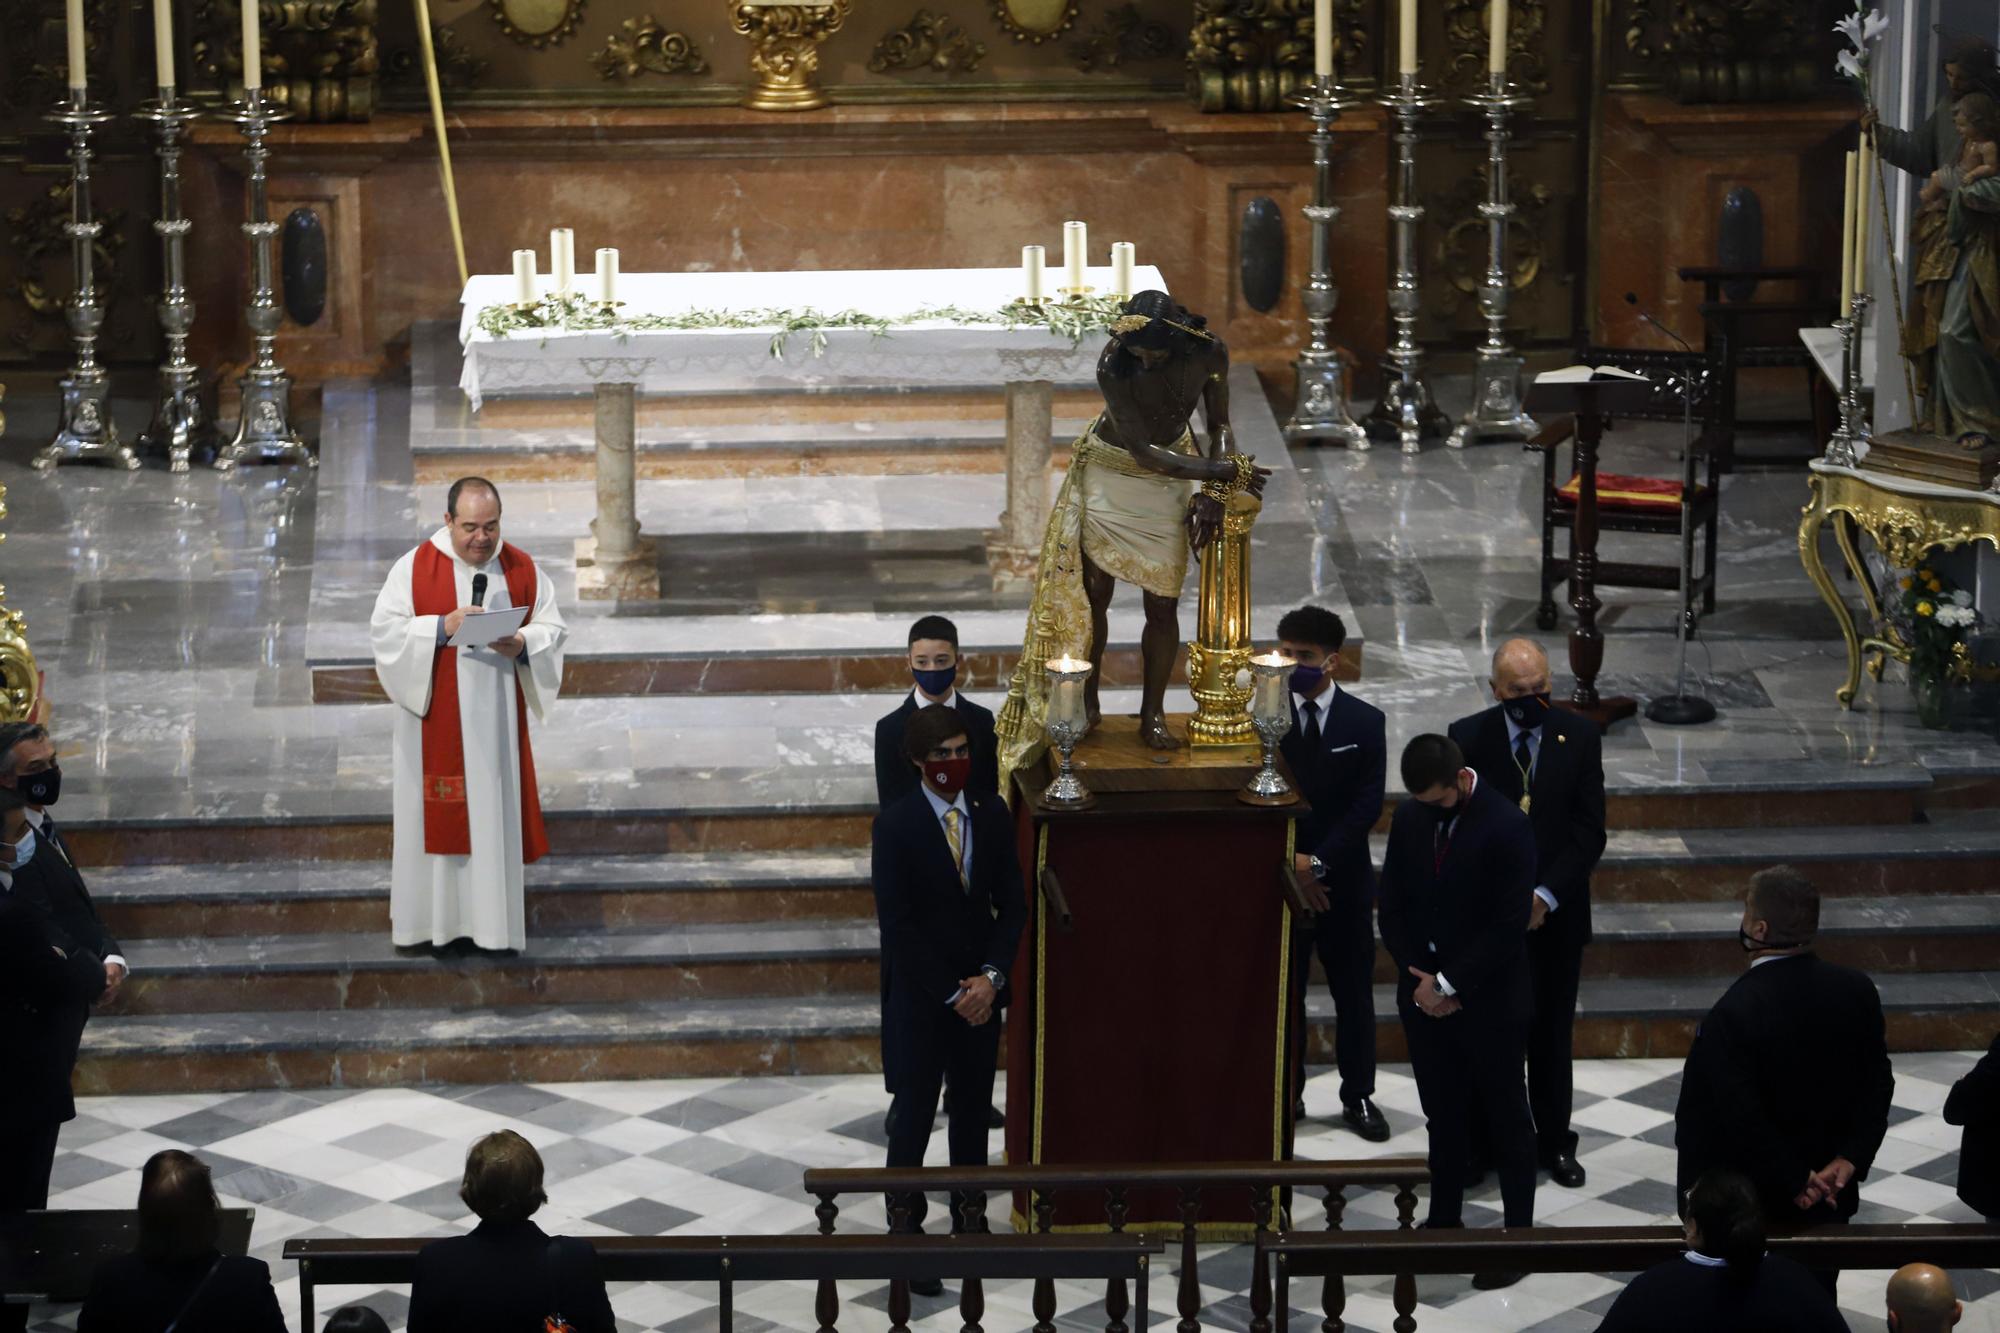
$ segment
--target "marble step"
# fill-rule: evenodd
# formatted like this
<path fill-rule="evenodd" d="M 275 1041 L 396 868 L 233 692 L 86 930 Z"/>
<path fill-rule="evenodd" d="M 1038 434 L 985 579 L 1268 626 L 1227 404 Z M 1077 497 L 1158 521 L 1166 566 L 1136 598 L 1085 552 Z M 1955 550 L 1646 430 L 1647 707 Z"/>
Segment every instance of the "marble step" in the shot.
<path fill-rule="evenodd" d="M 437 958 L 396 953 L 383 931 L 125 940 L 136 969 L 115 1007 L 122 1014 L 191 1014 L 253 1009 L 268 1011 L 568 1004 L 623 999 L 675 1001 L 728 997 L 795 997 L 873 993 L 878 985 L 879 936 L 872 919 L 689 925 L 671 930 L 597 930 L 533 938 L 517 958 Z M 1824 956 L 1877 974 L 1964 971 L 2000 957 L 2000 894 L 1896 899 L 1828 899 L 1823 908 L 1820 948 Z M 1585 955 L 1586 975 L 1613 978 L 1658 978 L 1722 973 L 1740 959 L 1732 904 L 1606 904 L 1593 914 L 1595 941 Z M 1378 952 L 1377 981 L 1394 980 L 1393 963 Z"/>
<path fill-rule="evenodd" d="M 1977 894 L 2000 884 L 2000 820 L 1978 814 L 1937 816 L 1928 822 L 1885 827 L 1615 830 L 1592 886 L 1599 905 L 1736 901 L 1754 870 L 1784 861 L 1805 867 L 1829 897 Z M 725 922 L 867 919 L 873 912 L 866 851 L 859 848 L 802 849 L 764 852 L 690 852 L 618 856 L 558 855 L 527 868 L 526 908 L 531 936 L 591 928 L 629 929 Z M 387 919 L 387 860 L 275 860 L 259 862 L 115 865 L 91 870 L 91 889 L 110 930 L 122 937 L 221 936 L 383 930 Z M 1385 836 L 1373 839 L 1378 864 Z"/>
<path fill-rule="evenodd" d="M 626 856 L 553 856 L 526 868 L 526 914 L 531 937 L 591 929 L 657 928 L 715 922 L 873 919 L 867 854 L 850 850 L 802 849 L 778 852 L 691 852 Z M 122 937 L 218 936 L 387 931 L 390 864 L 387 860 L 281 861 L 105 866 L 90 871 L 91 892 L 110 930 Z"/>
<path fill-rule="evenodd" d="M 878 999 L 873 996 L 654 1001 L 508 1007 L 312 1011 L 274 1015 L 256 1011 L 159 1017 L 99 1016 L 87 1028 L 75 1088 L 86 1095 L 216 1091 L 267 1087 L 388 1086 L 428 1082 L 529 1082 L 558 1080 L 864 1072 L 879 1068 Z M 1729 972 L 1675 980 L 1587 979 L 1581 989 L 1575 1051 L 1582 1057 L 1681 1057 L 1702 1015 L 1736 975 Z M 2000 1017 L 2000 972 L 1886 975 L 1879 979 L 1892 1051 L 1967 1049 L 1987 1039 Z M 1391 989 L 1376 988 L 1380 1058 L 1407 1058 Z M 1307 1001 L 1312 1059 L 1332 1059 L 1332 1008 L 1321 991 Z"/>

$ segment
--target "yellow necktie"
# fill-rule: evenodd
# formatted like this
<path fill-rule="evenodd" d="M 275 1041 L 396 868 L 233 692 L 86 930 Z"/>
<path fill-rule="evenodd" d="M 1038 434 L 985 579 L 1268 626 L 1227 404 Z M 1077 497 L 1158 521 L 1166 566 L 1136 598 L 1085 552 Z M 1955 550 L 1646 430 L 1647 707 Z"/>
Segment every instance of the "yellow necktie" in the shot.
<path fill-rule="evenodd" d="M 945 810 L 944 815 L 946 838 L 963 888 L 969 889 L 969 882 L 965 873 L 963 843 L 960 827 L 961 813 L 956 807 Z"/>

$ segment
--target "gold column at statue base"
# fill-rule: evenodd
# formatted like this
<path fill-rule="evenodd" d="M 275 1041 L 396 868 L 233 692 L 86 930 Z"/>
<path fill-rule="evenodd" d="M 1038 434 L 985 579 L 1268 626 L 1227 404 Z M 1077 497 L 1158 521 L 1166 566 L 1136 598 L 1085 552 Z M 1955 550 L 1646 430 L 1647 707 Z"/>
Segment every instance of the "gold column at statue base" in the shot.
<path fill-rule="evenodd" d="M 0 721 L 17 721 L 29 719 L 38 705 L 40 673 L 26 638 L 24 617 L 0 604 Z M 6 487 L 0 484 L 0 520 L 6 517 Z M 4 433 L 5 417 L 0 414 L 0 433 Z M 0 602 L 4 602 L 5 588 L 0 585 Z M 0 394 L 4 394 L 4 386 L 0 386 Z"/>
<path fill-rule="evenodd" d="M 1249 662 L 1252 655 L 1249 533 L 1261 508 L 1261 501 L 1246 492 L 1238 492 L 1227 499 L 1221 533 L 1201 554 L 1196 640 L 1188 644 L 1188 679 L 1197 707 L 1188 727 L 1190 743 L 1197 746 L 1235 746 L 1256 744 L 1258 739 L 1248 709 L 1253 687 L 1249 678 Z"/>
<path fill-rule="evenodd" d="M 753 80 L 743 105 L 756 111 L 781 112 L 812 110 L 828 105 L 826 96 L 816 83 L 820 44 L 840 29 L 850 10 L 851 0 L 829 0 L 825 3 L 758 3 L 754 0 L 728 0 L 732 29 L 752 42 L 750 61 Z"/>

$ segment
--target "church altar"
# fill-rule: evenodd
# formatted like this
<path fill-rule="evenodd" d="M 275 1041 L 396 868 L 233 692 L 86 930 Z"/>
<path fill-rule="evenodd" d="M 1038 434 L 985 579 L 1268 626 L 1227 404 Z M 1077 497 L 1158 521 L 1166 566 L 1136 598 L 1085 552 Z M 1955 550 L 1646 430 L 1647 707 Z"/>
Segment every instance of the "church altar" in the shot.
<path fill-rule="evenodd" d="M 953 319 L 950 312 L 998 313 L 1021 295 L 1022 274 L 1017 268 L 619 274 L 617 290 L 624 318 L 771 311 L 863 314 L 892 322 L 886 334 L 865 327 L 793 333 L 777 346 L 778 326 L 584 330 L 530 328 L 498 336 L 479 325 L 480 311 L 516 300 L 512 275 L 474 275 L 461 296 L 462 388 L 476 411 L 488 396 L 594 395 L 598 510 L 591 537 L 578 541 L 579 593 L 586 598 L 658 597 L 658 573 L 635 512 L 636 396 L 680 393 L 890 391 L 1005 386 L 1007 506 L 987 547 L 995 579 L 1004 582 L 1031 575 L 1046 523 L 1054 388 L 1092 386 L 1105 334 L 1093 330 L 1072 341 L 1039 323 L 1025 306 L 1021 325 Z M 1133 290 L 1167 289 L 1157 266 L 1134 268 Z M 1086 269 L 1087 286 L 1109 293 L 1112 269 Z M 577 292 L 590 290 L 593 279 L 579 273 Z M 903 321 L 928 310 L 938 317 Z"/>

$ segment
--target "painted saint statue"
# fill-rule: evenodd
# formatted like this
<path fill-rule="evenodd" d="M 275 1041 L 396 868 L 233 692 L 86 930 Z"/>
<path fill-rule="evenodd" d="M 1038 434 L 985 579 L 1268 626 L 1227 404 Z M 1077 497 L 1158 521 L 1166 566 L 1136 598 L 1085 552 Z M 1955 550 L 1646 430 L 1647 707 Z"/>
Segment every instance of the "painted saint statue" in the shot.
<path fill-rule="evenodd" d="M 525 553 L 501 540 L 498 489 L 483 479 L 466 477 L 449 488 L 445 526 L 393 565 L 370 620 L 376 673 L 396 709 L 393 748 L 392 938 L 399 949 L 439 948 L 463 939 L 486 951 L 518 950 L 525 945 L 524 866 L 547 851 L 528 729 L 528 712 L 544 719 L 561 683 L 567 629 L 547 577 Z M 519 631 L 481 646 L 447 646 L 468 613 L 531 607 Z"/>
<path fill-rule="evenodd" d="M 1075 442 L 1071 463 L 1046 529 L 1022 652 L 997 724 L 1002 792 L 1012 771 L 1032 764 L 1043 751 L 1047 696 L 1044 662 L 1067 653 L 1090 660 L 1093 670 L 1085 686 L 1086 713 L 1092 726 L 1100 720 L 1099 684 L 1112 594 L 1118 580 L 1138 585 L 1143 601 L 1141 736 L 1154 749 L 1173 749 L 1180 744 L 1165 722 L 1165 691 L 1180 644 L 1176 612 L 1191 550 L 1198 553 L 1220 533 L 1225 497 L 1242 488 L 1260 496 L 1269 472 L 1235 451 L 1228 410 L 1228 350 L 1205 324 L 1162 291 L 1145 291 L 1127 300 L 1096 369 L 1105 409 Z M 1196 444 L 1189 422 L 1198 405 L 1204 417 L 1206 449 Z"/>

